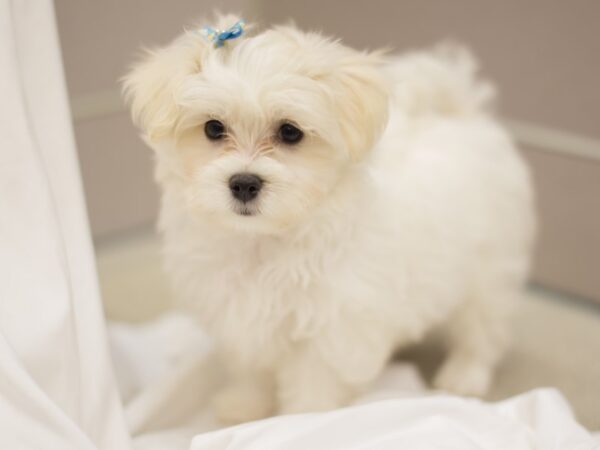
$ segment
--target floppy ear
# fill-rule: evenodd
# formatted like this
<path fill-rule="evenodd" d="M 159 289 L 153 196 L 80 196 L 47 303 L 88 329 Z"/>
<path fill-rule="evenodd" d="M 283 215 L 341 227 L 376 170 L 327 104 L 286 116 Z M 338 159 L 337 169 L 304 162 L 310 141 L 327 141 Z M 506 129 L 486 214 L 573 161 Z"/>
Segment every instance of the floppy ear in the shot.
<path fill-rule="evenodd" d="M 333 76 L 334 101 L 336 106 L 341 132 L 352 158 L 359 161 L 371 148 L 383 130 L 387 122 L 388 114 L 389 88 L 383 74 L 383 58 L 381 53 L 362 53 L 353 51 L 341 60 Z"/>
<path fill-rule="evenodd" d="M 177 97 L 179 90 L 188 76 L 201 72 L 202 61 L 206 59 L 207 54 L 213 50 L 214 44 L 199 33 L 201 26 L 194 26 L 192 30 L 186 32 L 166 47 L 146 51 L 144 57 L 132 67 L 131 71 L 122 79 L 124 97 L 131 109 L 133 120 L 143 131 L 149 140 L 157 140 L 173 133 L 179 116 Z M 212 23 L 216 29 L 223 29 L 228 28 L 240 20 L 237 16 L 216 14 L 208 23 Z M 233 46 L 237 44 L 238 39 L 217 50 L 221 52 L 230 51 Z M 252 29 L 252 24 L 246 24 L 245 30 Z"/>
<path fill-rule="evenodd" d="M 178 108 L 175 96 L 185 77 L 200 71 L 200 63 L 203 52 L 207 51 L 207 44 L 189 35 L 184 35 L 166 47 L 147 51 L 143 58 L 133 66 L 131 70 L 122 80 L 124 97 L 130 107 L 134 122 L 141 128 L 148 139 L 156 140 L 171 134 L 176 126 L 178 115 Z"/>

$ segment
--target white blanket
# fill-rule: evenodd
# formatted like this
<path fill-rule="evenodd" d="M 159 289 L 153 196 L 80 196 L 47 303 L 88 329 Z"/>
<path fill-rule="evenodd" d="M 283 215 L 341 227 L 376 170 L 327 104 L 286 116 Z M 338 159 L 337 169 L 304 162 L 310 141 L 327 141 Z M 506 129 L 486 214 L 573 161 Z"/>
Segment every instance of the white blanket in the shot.
<path fill-rule="evenodd" d="M 129 399 L 127 410 L 137 450 L 188 449 L 192 437 L 191 450 L 257 450 L 284 449 L 288 450 L 377 449 L 497 449 L 526 450 L 541 449 L 590 450 L 596 445 L 590 434 L 576 423 L 568 405 L 559 392 L 553 389 L 538 389 L 498 403 L 490 403 L 427 391 L 413 365 L 397 363 L 389 368 L 369 393 L 358 400 L 354 406 L 327 413 L 283 416 L 210 432 L 218 427 L 210 410 L 210 393 L 217 388 L 221 380 L 219 367 L 211 358 L 209 341 L 190 319 L 173 314 L 146 325 L 111 325 L 111 336 L 120 383 L 124 390 L 124 397 Z"/>
<path fill-rule="evenodd" d="M 588 450 L 594 447 L 588 434 L 573 421 L 568 407 L 558 392 L 550 389 L 537 390 L 497 404 L 486 404 L 481 402 L 444 395 L 386 400 L 327 413 L 277 418 L 197 436 L 192 443 L 192 450 L 273 450 L 277 449 L 296 450 L 366 449 L 375 450 L 409 449 L 506 450 L 557 449 Z"/>

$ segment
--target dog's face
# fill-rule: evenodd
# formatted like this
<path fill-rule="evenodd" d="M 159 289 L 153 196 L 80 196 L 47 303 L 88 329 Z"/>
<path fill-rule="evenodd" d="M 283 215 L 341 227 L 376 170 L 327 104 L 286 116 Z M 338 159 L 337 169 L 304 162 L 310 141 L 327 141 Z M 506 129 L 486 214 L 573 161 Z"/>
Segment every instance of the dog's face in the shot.
<path fill-rule="evenodd" d="M 175 186 L 190 213 L 237 229 L 263 233 L 275 234 L 304 220 L 330 195 L 353 166 L 367 154 L 383 128 L 387 117 L 387 89 L 380 75 L 380 58 L 376 55 L 360 53 L 315 34 L 303 34 L 291 28 L 277 28 L 252 37 L 243 37 L 217 48 L 196 33 L 188 33 L 167 47 L 151 54 L 125 78 L 125 89 L 131 103 L 134 118 L 141 127 L 147 140 L 157 153 L 160 180 Z"/>

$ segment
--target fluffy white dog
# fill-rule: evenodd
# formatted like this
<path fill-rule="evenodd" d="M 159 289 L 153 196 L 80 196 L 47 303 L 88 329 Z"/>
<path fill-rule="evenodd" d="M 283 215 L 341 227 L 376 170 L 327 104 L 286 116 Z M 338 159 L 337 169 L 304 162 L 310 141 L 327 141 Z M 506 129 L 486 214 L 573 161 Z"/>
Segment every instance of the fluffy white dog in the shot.
<path fill-rule="evenodd" d="M 304 33 L 288 25 L 223 41 L 211 33 L 187 32 L 165 47 L 149 53 L 124 80 L 134 119 L 156 155 L 156 177 L 163 191 L 160 227 L 164 233 L 166 262 L 182 301 L 212 335 L 232 377 L 228 386 L 214 397 L 218 417 L 229 422 L 247 421 L 272 414 L 321 410 L 342 406 L 377 377 L 395 350 L 419 339 L 440 324 L 447 332 L 448 356 L 434 382 L 436 387 L 464 394 L 483 394 L 489 386 L 494 366 L 507 345 L 507 318 L 526 278 L 534 226 L 532 195 L 528 173 L 505 130 L 487 113 L 492 87 L 475 78 L 476 65 L 464 50 L 444 48 L 387 60 L 383 54 L 356 51 L 316 33 Z M 216 28 L 234 25 L 235 16 L 218 18 Z"/>

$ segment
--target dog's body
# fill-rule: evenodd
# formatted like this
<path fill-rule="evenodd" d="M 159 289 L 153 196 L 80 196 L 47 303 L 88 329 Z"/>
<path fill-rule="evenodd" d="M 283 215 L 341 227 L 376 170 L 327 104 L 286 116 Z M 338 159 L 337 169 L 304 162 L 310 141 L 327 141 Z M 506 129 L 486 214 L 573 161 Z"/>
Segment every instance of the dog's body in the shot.
<path fill-rule="evenodd" d="M 472 61 L 463 53 L 412 54 L 387 65 L 315 35 L 304 35 L 292 29 L 275 29 L 224 49 L 205 49 L 195 36 L 186 36 L 142 63 L 126 80 L 134 111 L 157 155 L 157 178 L 164 192 L 161 217 L 167 265 L 184 304 L 210 332 L 231 371 L 231 384 L 215 398 L 218 412 L 223 420 L 240 421 L 263 417 L 276 411 L 293 412 L 327 409 L 341 405 L 376 378 L 395 349 L 418 340 L 436 325 L 448 330 L 449 355 L 435 382 L 438 387 L 466 394 L 481 394 L 487 389 L 494 366 L 505 348 L 508 332 L 506 320 L 526 278 L 534 223 L 528 173 L 504 131 L 485 112 L 490 89 L 474 79 Z M 234 203 L 225 185 L 238 172 L 257 174 L 262 181 L 257 199 Z M 297 146 L 286 146 L 260 133 L 284 119 L 301 127 L 307 135 Z M 193 120 L 200 125 L 214 116 L 227 123 L 227 137 L 213 143 L 195 134 Z M 176 82 L 159 80 L 162 71 L 177 72 L 177 64 L 189 71 Z M 378 131 L 386 123 L 388 98 L 385 80 L 391 80 L 391 106 L 386 131 Z M 218 72 L 230 83 L 231 93 L 219 85 Z M 188 62 L 193 50 L 198 52 L 198 69 Z M 330 76 L 324 72 L 347 67 L 347 72 Z M 291 89 L 279 98 L 267 98 L 281 89 Z M 292 55 L 300 61 L 295 65 L 284 62 Z M 271 88 L 261 91 L 266 76 Z M 280 117 L 265 117 L 275 110 Z"/>

